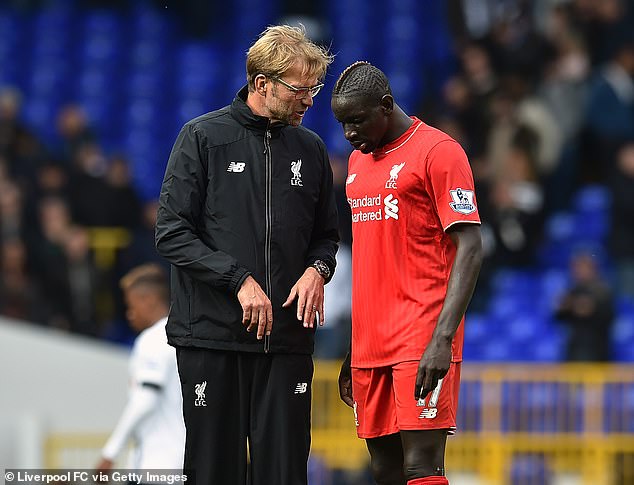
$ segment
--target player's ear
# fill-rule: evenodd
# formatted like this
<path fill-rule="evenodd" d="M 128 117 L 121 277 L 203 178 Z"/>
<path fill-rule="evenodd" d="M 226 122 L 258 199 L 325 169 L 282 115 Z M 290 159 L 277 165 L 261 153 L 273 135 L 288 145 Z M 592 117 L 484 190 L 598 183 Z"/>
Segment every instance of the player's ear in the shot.
<path fill-rule="evenodd" d="M 254 79 L 254 88 L 257 93 L 265 97 L 267 85 L 267 79 L 265 75 L 263 74 L 258 74 Z"/>
<path fill-rule="evenodd" d="M 381 99 L 380 101 L 380 105 L 383 110 L 385 115 L 389 115 L 393 112 L 394 106 L 394 100 L 393 96 L 389 94 L 385 94 Z"/>

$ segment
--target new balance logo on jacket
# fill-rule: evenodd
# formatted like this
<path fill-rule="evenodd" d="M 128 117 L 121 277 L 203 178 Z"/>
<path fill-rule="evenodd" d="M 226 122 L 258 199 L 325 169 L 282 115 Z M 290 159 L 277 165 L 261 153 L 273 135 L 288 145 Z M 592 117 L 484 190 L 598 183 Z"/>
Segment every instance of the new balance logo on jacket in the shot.
<path fill-rule="evenodd" d="M 246 163 L 244 162 L 243 162 L 231 161 L 227 169 L 227 172 L 233 172 L 240 173 L 244 171 Z"/>

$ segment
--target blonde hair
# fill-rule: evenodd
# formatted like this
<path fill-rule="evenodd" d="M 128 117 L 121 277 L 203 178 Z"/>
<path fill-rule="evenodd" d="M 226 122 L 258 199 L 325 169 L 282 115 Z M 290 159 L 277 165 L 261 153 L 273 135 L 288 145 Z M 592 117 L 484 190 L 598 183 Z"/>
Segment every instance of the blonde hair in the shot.
<path fill-rule="evenodd" d="M 269 26 L 247 52 L 246 71 L 249 91 L 253 91 L 255 77 L 260 74 L 270 77 L 278 77 L 282 75 L 299 59 L 303 64 L 302 76 L 316 77 L 319 81 L 324 78 L 327 68 L 334 58 L 326 48 L 317 45 L 307 38 L 303 26 L 297 27 L 282 25 L 280 26 Z"/>
<path fill-rule="evenodd" d="M 121 278 L 119 283 L 122 290 L 125 292 L 141 287 L 148 288 L 157 294 L 164 303 L 169 304 L 169 290 L 166 273 L 161 266 L 155 263 L 147 263 L 134 268 Z"/>

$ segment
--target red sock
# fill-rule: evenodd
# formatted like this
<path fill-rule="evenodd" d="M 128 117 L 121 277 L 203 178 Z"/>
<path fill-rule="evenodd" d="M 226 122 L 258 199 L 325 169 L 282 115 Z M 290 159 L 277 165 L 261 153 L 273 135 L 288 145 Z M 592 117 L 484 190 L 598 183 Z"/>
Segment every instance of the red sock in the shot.
<path fill-rule="evenodd" d="M 429 477 L 418 478 L 407 481 L 407 485 L 450 485 L 446 477 L 440 476 L 427 476 Z"/>

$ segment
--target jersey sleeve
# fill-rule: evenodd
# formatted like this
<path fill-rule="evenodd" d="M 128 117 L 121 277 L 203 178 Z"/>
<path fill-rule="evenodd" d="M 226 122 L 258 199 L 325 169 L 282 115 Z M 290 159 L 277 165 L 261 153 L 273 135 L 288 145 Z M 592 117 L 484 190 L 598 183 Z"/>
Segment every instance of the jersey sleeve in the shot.
<path fill-rule="evenodd" d="M 125 408 L 117 424 L 102 451 L 102 456 L 110 460 L 114 460 L 123 448 L 129 438 L 134 432 L 138 426 L 156 407 L 159 397 L 159 393 L 154 389 L 150 389 L 136 385 L 132 390 Z"/>
<path fill-rule="evenodd" d="M 480 223 L 475 192 L 475 188 L 471 168 L 465 153 L 458 143 L 452 140 L 446 140 L 440 142 L 430 150 L 427 162 L 427 173 L 429 190 L 435 202 L 438 216 L 445 231 L 455 223 Z"/>
<path fill-rule="evenodd" d="M 173 348 L 157 340 L 155 335 L 147 334 L 149 335 L 142 335 L 142 339 L 136 349 L 133 362 L 132 373 L 133 380 L 140 385 L 162 388 L 169 376 L 169 370 L 175 357 Z"/>

